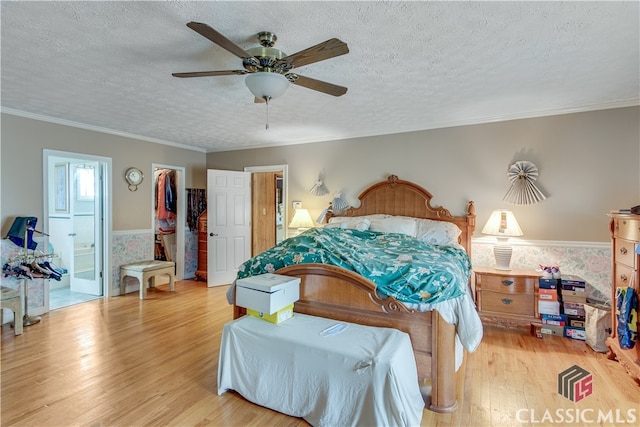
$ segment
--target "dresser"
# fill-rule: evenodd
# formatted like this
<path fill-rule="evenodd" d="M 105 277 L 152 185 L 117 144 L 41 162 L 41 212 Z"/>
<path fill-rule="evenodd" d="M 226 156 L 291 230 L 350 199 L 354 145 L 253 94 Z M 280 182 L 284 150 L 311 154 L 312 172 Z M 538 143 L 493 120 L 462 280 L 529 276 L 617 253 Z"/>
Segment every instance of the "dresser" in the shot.
<path fill-rule="evenodd" d="M 492 321 L 509 325 L 514 324 L 527 324 L 538 318 L 538 280 L 541 276 L 540 272 L 530 269 L 497 270 L 491 267 L 479 267 L 474 267 L 475 286 L 477 307 L 481 318 L 485 321 Z"/>
<path fill-rule="evenodd" d="M 207 281 L 207 212 L 206 210 L 198 217 L 197 224 L 198 235 L 197 250 L 198 248 L 197 257 L 197 268 L 195 275 L 196 280 Z"/>
<path fill-rule="evenodd" d="M 609 359 L 617 359 L 634 378 L 640 380 L 640 343 L 636 342 L 633 349 L 621 349 L 617 335 L 617 318 L 615 313 L 616 301 L 616 287 L 634 287 L 636 294 L 640 294 L 640 277 L 639 273 L 640 261 L 640 255 L 635 253 L 636 247 L 640 240 L 640 215 L 610 213 L 610 227 L 612 246 L 612 304 L 614 308 L 612 312 L 612 335 L 605 341 L 610 350 L 608 355 Z"/>

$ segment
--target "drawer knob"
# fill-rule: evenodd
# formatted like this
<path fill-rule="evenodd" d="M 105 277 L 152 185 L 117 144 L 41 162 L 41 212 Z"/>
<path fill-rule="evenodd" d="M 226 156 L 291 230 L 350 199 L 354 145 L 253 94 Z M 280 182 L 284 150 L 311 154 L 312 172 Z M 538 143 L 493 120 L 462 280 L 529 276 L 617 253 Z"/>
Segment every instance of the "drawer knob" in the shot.
<path fill-rule="evenodd" d="M 501 299 L 502 303 L 506 305 L 510 304 L 514 301 L 513 300 L 508 298 L 505 298 Z"/>
<path fill-rule="evenodd" d="M 627 247 L 622 247 L 621 249 L 620 247 L 620 252 L 622 255 L 626 255 L 628 251 L 626 248 Z"/>
<path fill-rule="evenodd" d="M 506 279 L 508 280 L 503 280 L 501 283 L 505 286 L 511 286 L 514 282 L 511 280 L 510 280 Z"/>
<path fill-rule="evenodd" d="M 621 274 L 620 276 L 620 280 L 623 282 L 625 282 L 629 279 L 628 278 L 625 274 Z"/>

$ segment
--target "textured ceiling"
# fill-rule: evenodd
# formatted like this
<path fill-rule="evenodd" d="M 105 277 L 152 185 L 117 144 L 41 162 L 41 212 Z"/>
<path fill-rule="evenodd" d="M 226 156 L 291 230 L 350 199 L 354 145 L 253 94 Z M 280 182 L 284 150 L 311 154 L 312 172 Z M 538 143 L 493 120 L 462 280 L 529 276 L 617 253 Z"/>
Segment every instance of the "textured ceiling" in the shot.
<path fill-rule="evenodd" d="M 223 2 L 209 1 L 187 2 L 53 2 L 1 1 L 1 105 L 4 112 L 112 132 L 158 142 L 188 146 L 207 152 L 349 138 L 639 104 L 639 2 Z M 205 22 L 245 49 L 255 46 L 257 32 L 267 30 L 278 34 L 277 48 L 291 54 L 335 37 L 349 44 L 349 54 L 295 69 L 305 76 L 348 87 L 345 96 L 335 97 L 294 85 L 269 106 L 269 130 L 265 130 L 266 105 L 255 103 L 241 76 L 180 79 L 170 76 L 172 72 L 241 69 L 241 60 L 185 26 L 188 21 Z"/>

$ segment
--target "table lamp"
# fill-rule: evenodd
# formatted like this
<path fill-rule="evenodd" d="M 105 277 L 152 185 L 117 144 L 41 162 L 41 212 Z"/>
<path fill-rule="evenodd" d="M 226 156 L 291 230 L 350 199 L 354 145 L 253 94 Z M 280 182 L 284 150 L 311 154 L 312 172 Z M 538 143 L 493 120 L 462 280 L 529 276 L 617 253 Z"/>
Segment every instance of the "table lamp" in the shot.
<path fill-rule="evenodd" d="M 482 231 L 485 234 L 496 236 L 497 242 L 493 248 L 496 264 L 495 268 L 498 270 L 511 270 L 510 263 L 512 252 L 512 248 L 508 241 L 508 237 L 522 236 L 523 232 L 519 226 L 515 217 L 511 211 L 507 210 L 494 210 Z"/>
<path fill-rule="evenodd" d="M 311 218 L 308 210 L 300 208 L 296 209 L 295 213 L 289 225 L 289 228 L 297 228 L 299 233 L 315 226 Z"/>

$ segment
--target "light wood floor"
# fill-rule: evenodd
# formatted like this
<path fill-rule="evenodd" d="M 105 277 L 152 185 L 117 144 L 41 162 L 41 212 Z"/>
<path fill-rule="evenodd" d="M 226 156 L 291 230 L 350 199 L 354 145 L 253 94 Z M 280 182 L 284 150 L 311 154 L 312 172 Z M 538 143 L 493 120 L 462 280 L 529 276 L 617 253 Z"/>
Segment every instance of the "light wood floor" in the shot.
<path fill-rule="evenodd" d="M 136 293 L 59 309 L 45 315 L 40 323 L 25 328 L 23 335 L 15 337 L 8 324 L 1 328 L 1 426 L 49 426 L 293 426 L 308 425 L 304 420 L 286 416 L 248 402 L 234 392 L 217 395 L 216 383 L 219 345 L 223 324 L 233 316 L 224 296 L 227 287 L 207 288 L 203 282 L 180 281 L 172 294 L 165 285 L 149 291 L 149 299 L 140 302 Z M 606 359 L 606 355 L 593 352 L 582 342 L 556 337 L 534 338 L 525 330 L 486 326 L 484 341 L 475 353 L 466 355 L 466 361 L 458 374 L 460 408 L 453 414 L 438 414 L 425 410 L 422 426 L 583 425 L 596 418 L 599 411 L 619 410 L 626 426 L 640 424 L 640 388 L 618 363 Z M 557 393 L 557 374 L 575 363 L 593 374 L 593 394 L 575 404 Z M 582 411 L 582 421 L 558 423 L 557 412 L 567 418 Z M 555 419 L 542 423 L 546 409 Z M 613 419 L 592 425 L 615 425 Z M 630 410 L 635 416 L 634 423 L 629 423 Z"/>

